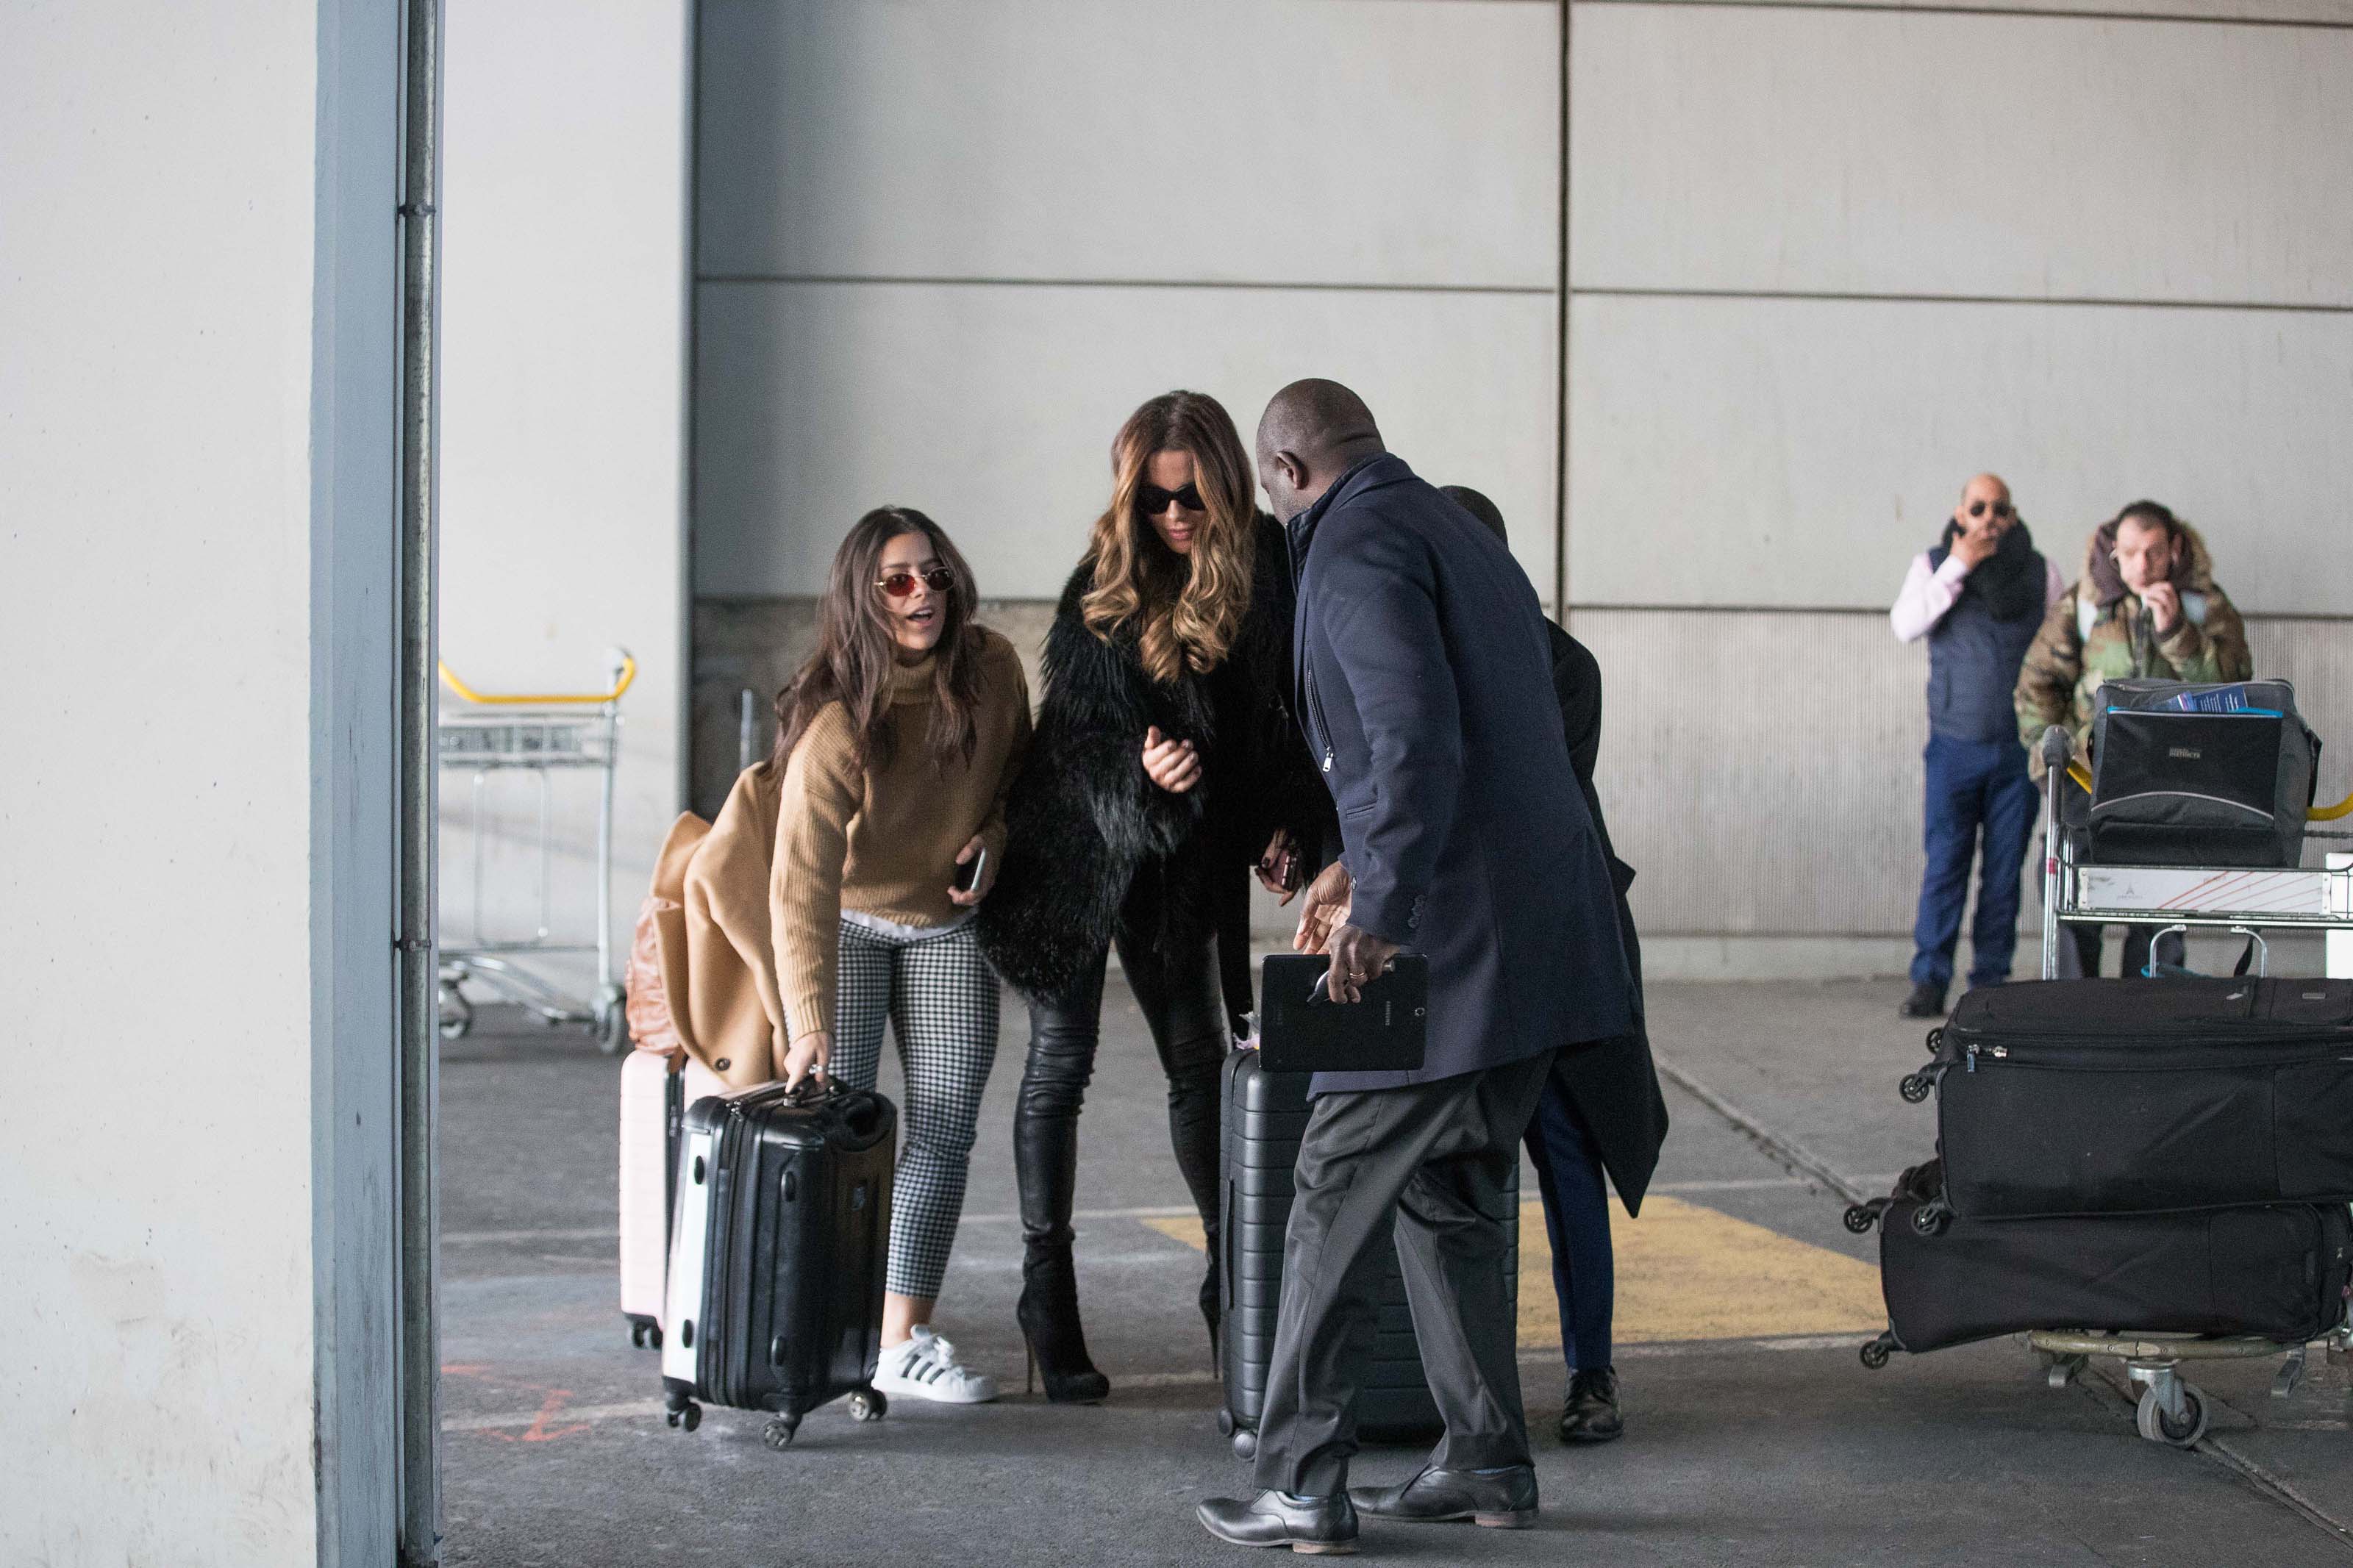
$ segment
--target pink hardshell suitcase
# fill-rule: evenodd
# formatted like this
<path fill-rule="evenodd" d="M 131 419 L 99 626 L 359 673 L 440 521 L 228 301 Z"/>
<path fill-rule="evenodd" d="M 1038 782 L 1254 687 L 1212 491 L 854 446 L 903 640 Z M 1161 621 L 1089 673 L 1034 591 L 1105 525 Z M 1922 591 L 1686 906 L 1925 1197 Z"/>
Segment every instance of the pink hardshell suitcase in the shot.
<path fill-rule="evenodd" d="M 621 1309 L 631 1326 L 632 1343 L 660 1346 L 678 1141 L 685 1110 L 700 1098 L 726 1093 L 726 1084 L 690 1056 L 636 1049 L 623 1062 L 620 1089 L 618 1171 L 618 1253 Z"/>

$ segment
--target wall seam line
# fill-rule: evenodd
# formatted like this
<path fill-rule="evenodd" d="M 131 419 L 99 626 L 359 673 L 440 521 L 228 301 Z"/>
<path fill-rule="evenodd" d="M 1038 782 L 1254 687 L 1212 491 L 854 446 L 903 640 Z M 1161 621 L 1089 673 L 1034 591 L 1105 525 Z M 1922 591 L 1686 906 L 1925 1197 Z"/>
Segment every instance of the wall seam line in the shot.
<path fill-rule="evenodd" d="M 2353 303 L 2168 300 L 2118 297 L 1979 295 L 1890 291 L 1879 292 L 1787 289 L 1755 289 L 1570 285 L 1570 297 L 1633 299 L 2021 306 L 2337 315 L 2353 313 Z M 1736 0 L 1740 4 L 1767 5 L 1778 0 Z M 1709 0 L 1666 0 L 1673 4 L 1702 4 Z"/>
<path fill-rule="evenodd" d="M 1922 5 L 1874 3 L 1871 0 L 1569 0 L 1572 5 L 1675 9 L 1735 9 L 1762 11 L 1812 11 L 1987 17 L 2111 21 L 2339 31 L 2353 30 L 2353 21 L 2279 17 L 2260 17 L 2098 9 L 1926 4 Z"/>
<path fill-rule="evenodd" d="M 697 274 L 697 284 L 793 286 L 812 285 L 903 286 L 973 288 L 1191 289 L 1276 291 L 1487 295 L 1550 298 L 1558 292 L 1555 285 L 1402 283 L 1296 280 L 1235 280 L 1163 279 L 995 277 L 728 272 Z"/>

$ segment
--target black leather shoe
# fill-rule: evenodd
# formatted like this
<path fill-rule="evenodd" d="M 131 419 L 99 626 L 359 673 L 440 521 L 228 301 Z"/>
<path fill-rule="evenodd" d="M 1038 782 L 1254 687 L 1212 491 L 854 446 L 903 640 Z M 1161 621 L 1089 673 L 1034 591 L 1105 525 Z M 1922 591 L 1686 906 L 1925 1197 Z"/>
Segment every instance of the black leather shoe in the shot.
<path fill-rule="evenodd" d="M 1942 1017 L 1947 1015 L 1947 986 L 1926 982 L 1915 985 L 1899 1010 L 1901 1016 L 1915 1018 Z"/>
<path fill-rule="evenodd" d="M 1197 1516 L 1212 1535 L 1235 1545 L 1289 1548 L 1299 1554 L 1350 1555 L 1357 1551 L 1358 1524 L 1356 1510 L 1345 1492 L 1327 1499 L 1298 1500 L 1280 1491 L 1267 1490 L 1251 1499 L 1209 1499 L 1198 1505 Z"/>
<path fill-rule="evenodd" d="M 1579 1370 L 1573 1374 L 1558 1431 L 1563 1443 L 1588 1444 L 1611 1441 L 1622 1436 L 1623 1425 L 1618 1401 L 1618 1388 L 1614 1369 Z"/>
<path fill-rule="evenodd" d="M 1399 1487 L 1350 1489 L 1350 1499 L 1359 1511 L 1377 1517 L 1413 1522 L 1448 1522 L 1468 1521 L 1488 1528 L 1525 1529 L 1535 1525 L 1538 1508 L 1536 1479 L 1532 1466 L 1520 1466 L 1495 1474 L 1426 1468 Z"/>

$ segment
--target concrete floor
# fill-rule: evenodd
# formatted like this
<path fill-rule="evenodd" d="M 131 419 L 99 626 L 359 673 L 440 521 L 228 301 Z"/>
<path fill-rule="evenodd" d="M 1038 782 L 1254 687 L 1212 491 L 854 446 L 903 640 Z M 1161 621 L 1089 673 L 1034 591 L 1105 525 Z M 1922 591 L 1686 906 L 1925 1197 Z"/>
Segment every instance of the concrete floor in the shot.
<path fill-rule="evenodd" d="M 1877 1327 L 1873 1242 L 1844 1232 L 1834 1186 L 1873 1191 L 1932 1147 L 1932 1112 L 1900 1101 L 1894 1082 L 1919 1058 L 1920 1029 L 1894 1016 L 1900 984 L 1660 986 L 1651 998 L 1674 1121 L 1652 1205 L 1620 1234 L 1620 1358 L 1630 1436 L 1602 1449 L 1567 1450 L 1550 1436 L 1564 1383 L 1540 1258 L 1522 1303 L 1522 1361 L 1546 1512 L 1532 1534 L 1368 1524 L 1365 1552 L 1427 1562 L 1802 1564 L 2305 1564 L 2353 1561 L 2353 1452 L 2346 1370 L 2324 1365 L 2291 1400 L 2268 1399 L 2269 1360 L 2198 1375 L 2217 1402 L 2214 1433 L 2196 1454 L 2140 1442 L 2113 1378 L 2049 1391 L 2022 1347 L 2006 1341 L 1862 1370 L 1853 1347 Z M 500 1020 L 445 1051 L 444 1339 L 448 1561 L 468 1564 L 1232 1563 L 1242 1555 L 1199 1531 L 1192 1501 L 1247 1482 L 1213 1425 L 1219 1396 L 1193 1299 L 1202 1265 L 1166 1143 L 1158 1074 L 1134 1008 L 1116 984 L 1082 1144 L 1082 1287 L 1092 1345 L 1115 1388 L 1103 1407 L 1062 1410 L 1020 1394 L 1024 1356 L 1012 1317 L 1018 1257 L 1008 1124 L 1026 1027 L 1011 1007 L 939 1326 L 1010 1393 L 988 1408 L 896 1405 L 885 1422 L 860 1426 L 837 1408 L 811 1415 L 788 1454 L 763 1446 L 758 1415 L 714 1409 L 692 1436 L 663 1426 L 654 1352 L 631 1349 L 614 1296 L 614 1064 L 566 1035 Z M 1370 1448 L 1356 1465 L 1359 1481 L 1402 1479 L 1418 1454 Z"/>

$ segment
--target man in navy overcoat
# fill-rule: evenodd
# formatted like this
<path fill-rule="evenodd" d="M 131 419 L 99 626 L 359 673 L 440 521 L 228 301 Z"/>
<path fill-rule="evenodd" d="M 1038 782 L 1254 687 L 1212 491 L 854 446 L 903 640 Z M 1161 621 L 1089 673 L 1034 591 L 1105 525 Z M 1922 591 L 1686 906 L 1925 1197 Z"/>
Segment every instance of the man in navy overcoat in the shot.
<path fill-rule="evenodd" d="M 1515 1362 L 1514 1315 L 1504 1263 L 1518 1218 L 1509 1180 L 1554 1053 L 1567 1045 L 1625 1035 L 1633 1016 L 1610 875 L 1569 760 L 1553 690 L 1546 623 L 1528 578 L 1493 533 L 1388 454 L 1362 400 L 1335 382 L 1305 380 L 1276 395 L 1257 433 L 1260 479 L 1289 532 L 1299 592 L 1294 639 L 1299 719 L 1339 813 L 1341 856 L 1311 886 L 1302 926 L 1331 958 L 1326 987 L 1345 1004 L 1399 951 L 1425 954 L 1431 973 L 1426 1062 L 1419 1071 L 1321 1074 L 1296 1169 L 1281 1306 L 1258 1441 L 1255 1498 L 1205 1501 L 1198 1513 L 1210 1531 L 1235 1543 L 1328 1550 L 1355 1541 L 1358 1513 L 1517 1526 L 1533 1523 L 1537 1503 Z M 1376 1245 L 1393 1226 L 1428 1376 L 1447 1432 L 1425 1469 L 1404 1487 L 1347 1489 L 1355 1392 L 1374 1337 Z"/>

